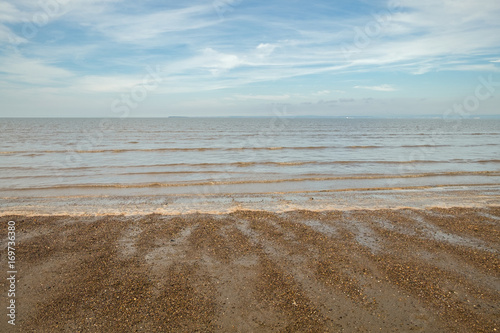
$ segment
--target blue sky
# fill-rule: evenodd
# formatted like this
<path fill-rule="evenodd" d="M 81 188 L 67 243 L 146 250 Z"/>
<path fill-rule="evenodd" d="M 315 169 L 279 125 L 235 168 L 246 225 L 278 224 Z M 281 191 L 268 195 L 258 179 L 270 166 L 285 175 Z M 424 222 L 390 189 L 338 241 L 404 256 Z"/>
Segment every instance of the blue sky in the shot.
<path fill-rule="evenodd" d="M 500 114 L 500 1 L 486 0 L 305 1 L 301 0 L 250 1 L 240 0 L 179 1 L 61 0 L 0 0 L 0 116 L 75 117 L 142 117 L 184 115 L 188 116 L 271 115 L 278 109 L 291 115 L 371 115 L 450 114 L 450 110 L 460 116 Z"/>

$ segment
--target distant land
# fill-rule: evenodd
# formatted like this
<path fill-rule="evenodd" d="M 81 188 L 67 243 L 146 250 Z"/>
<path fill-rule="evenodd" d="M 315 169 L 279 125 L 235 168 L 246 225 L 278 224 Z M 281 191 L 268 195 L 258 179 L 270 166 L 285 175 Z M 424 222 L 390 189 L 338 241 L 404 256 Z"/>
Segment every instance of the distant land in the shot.
<path fill-rule="evenodd" d="M 307 115 L 285 116 L 279 116 L 281 118 L 299 118 L 326 119 L 324 118 L 333 119 L 443 119 L 443 115 L 413 115 L 391 116 L 337 116 L 315 115 Z M 168 116 L 167 118 L 273 118 L 278 116 Z M 469 117 L 455 117 L 451 116 L 446 119 L 500 119 L 500 114 L 498 115 L 476 115 Z"/>
<path fill-rule="evenodd" d="M 338 116 L 316 115 L 300 115 L 278 116 L 274 115 L 270 116 L 177 116 L 155 117 L 149 117 L 152 118 L 186 119 L 193 118 L 273 118 L 277 117 L 284 118 L 317 119 L 443 119 L 443 115 L 439 114 L 435 114 L 431 115 L 409 115 L 393 116 L 395 115 L 387 116 Z M 452 116 L 446 118 L 448 119 L 500 119 L 500 114 L 496 115 L 476 115 L 469 117 L 454 117 Z M 134 117 L 137 118 L 146 118 L 144 117 Z M 128 118 L 134 118 L 133 116 Z"/>

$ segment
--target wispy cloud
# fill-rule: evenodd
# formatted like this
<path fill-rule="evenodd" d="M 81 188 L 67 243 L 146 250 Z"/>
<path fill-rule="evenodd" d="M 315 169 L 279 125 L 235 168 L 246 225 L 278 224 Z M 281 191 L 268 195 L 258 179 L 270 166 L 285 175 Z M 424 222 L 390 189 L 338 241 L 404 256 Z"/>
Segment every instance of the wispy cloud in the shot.
<path fill-rule="evenodd" d="M 17 56 L 0 56 L 0 73 L 2 73 L 2 81 L 9 82 L 10 85 L 20 88 L 26 85 L 33 87 L 33 86 L 50 87 L 57 86 L 61 87 L 64 83 L 70 83 L 75 76 L 72 72 L 53 65 L 42 60 L 33 59 Z"/>
<path fill-rule="evenodd" d="M 396 91 L 396 89 L 390 85 L 386 84 L 381 84 L 383 85 L 373 86 L 354 86 L 354 88 L 359 89 L 364 89 L 377 91 L 388 92 Z"/>
<path fill-rule="evenodd" d="M 322 96 L 331 94 L 331 91 L 329 90 L 320 90 L 322 91 L 318 91 L 312 94 L 315 96 Z"/>
<path fill-rule="evenodd" d="M 235 98 L 241 100 L 255 100 L 274 101 L 281 101 L 286 100 L 290 98 L 290 95 L 286 94 L 284 95 L 236 95 Z"/>
<path fill-rule="evenodd" d="M 108 36 L 118 42 L 137 44 L 141 45 L 153 39 L 158 38 L 166 34 L 171 34 L 191 30 L 203 29 L 218 23 L 213 15 L 214 9 L 210 4 L 173 9 L 166 9 L 140 15 L 132 13 L 123 14 L 113 13 L 106 13 L 92 18 L 86 17 L 81 19 L 88 24 L 92 24 L 93 29 L 104 35 Z"/>

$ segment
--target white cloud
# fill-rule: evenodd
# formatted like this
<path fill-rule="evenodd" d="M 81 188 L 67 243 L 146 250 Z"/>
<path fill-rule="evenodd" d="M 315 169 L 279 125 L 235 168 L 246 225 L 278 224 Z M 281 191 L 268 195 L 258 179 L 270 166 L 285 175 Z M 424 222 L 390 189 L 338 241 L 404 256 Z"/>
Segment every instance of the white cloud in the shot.
<path fill-rule="evenodd" d="M 27 84 L 31 85 L 54 86 L 59 86 L 67 84 L 66 82 L 74 77 L 74 74 L 68 70 L 62 69 L 41 60 L 27 58 L 17 55 L 13 55 L 9 56 L 0 56 L 0 72 L 4 72 L 3 76 L 4 80 L 13 84 L 18 84 L 22 85 Z"/>
<path fill-rule="evenodd" d="M 496 66 L 493 64 L 466 64 L 464 65 L 458 65 L 446 66 L 442 69 L 444 70 L 463 71 L 474 71 L 478 72 L 482 71 L 491 72 L 498 72 L 500 71 L 500 67 Z"/>
<path fill-rule="evenodd" d="M 11 23 L 22 22 L 27 20 L 30 18 L 26 11 L 23 11 L 19 9 L 14 5 L 11 3 L 4 1 L 0 1 L 0 23 Z"/>
<path fill-rule="evenodd" d="M 245 62 L 241 58 L 236 55 L 232 54 L 227 54 L 218 52 L 210 48 L 208 48 L 203 51 L 203 58 L 205 62 L 202 66 L 207 67 L 214 71 L 228 70 L 234 68 L 243 64 Z"/>
<path fill-rule="evenodd" d="M 286 100 L 290 98 L 290 95 L 286 94 L 284 95 L 236 95 L 235 98 L 242 100 L 257 100 L 276 101 L 281 101 Z"/>
<path fill-rule="evenodd" d="M 17 45 L 22 44 L 27 42 L 28 41 L 24 38 L 19 36 L 13 32 L 12 31 L 12 30 L 5 26 L 1 24 L 0 25 L 0 42 L 5 43 L 5 45 Z"/>
<path fill-rule="evenodd" d="M 345 94 L 345 91 L 341 90 L 322 90 L 320 91 L 314 92 L 310 95 L 317 96 L 324 96 L 329 95 L 334 93 L 339 94 Z"/>
<path fill-rule="evenodd" d="M 257 57 L 262 58 L 268 57 L 274 51 L 277 46 L 272 44 L 266 43 L 262 43 L 258 45 L 256 49 L 257 52 L 256 53 Z"/>
<path fill-rule="evenodd" d="M 390 85 L 386 84 L 381 84 L 383 85 L 375 86 L 354 86 L 354 88 L 359 89 L 364 89 L 377 91 L 388 92 L 396 91 L 396 89 Z"/>
<path fill-rule="evenodd" d="M 101 33 L 121 43 L 126 43 L 139 44 L 148 43 L 153 39 L 158 38 L 162 35 L 168 33 L 177 33 L 183 31 L 201 29 L 218 23 L 215 17 L 206 17 L 215 12 L 211 5 L 207 4 L 205 5 L 199 5 L 177 9 L 161 10 L 152 13 L 142 14 L 119 14 L 115 12 L 105 12 L 99 15 L 88 17 L 80 17 L 80 20 L 97 30 Z"/>
<path fill-rule="evenodd" d="M 318 91 L 314 93 L 313 94 L 313 95 L 318 96 L 322 96 L 331 94 L 331 91 L 329 90 L 321 90 L 323 91 Z"/>
<path fill-rule="evenodd" d="M 80 78 L 74 82 L 74 86 L 79 88 L 79 90 L 95 92 L 116 92 L 125 91 L 132 88 L 137 85 L 141 83 L 141 81 L 139 78 L 131 76 L 101 76 L 90 75 Z"/>
<path fill-rule="evenodd" d="M 339 63 L 344 63 L 354 70 L 378 70 L 372 65 L 384 65 L 392 69 L 396 66 L 409 73 L 420 74 L 433 70 L 437 70 L 456 59 L 473 59 L 479 56 L 498 53 L 500 42 L 500 2 L 484 0 L 478 2 L 469 0 L 436 2 L 428 0 L 416 1 L 403 0 L 399 9 L 390 14 L 387 19 L 377 26 L 378 30 L 372 27 L 377 24 L 373 16 L 361 16 L 357 20 L 345 21 L 340 31 L 333 28 L 327 29 L 318 22 L 318 28 L 315 32 L 307 28 L 301 32 L 306 38 L 300 41 L 302 45 L 298 53 L 292 53 L 303 59 L 314 55 L 319 61 L 319 57 L 328 58 Z M 383 71 L 387 67 L 378 67 Z M 336 45 L 333 49 L 327 46 Z"/>

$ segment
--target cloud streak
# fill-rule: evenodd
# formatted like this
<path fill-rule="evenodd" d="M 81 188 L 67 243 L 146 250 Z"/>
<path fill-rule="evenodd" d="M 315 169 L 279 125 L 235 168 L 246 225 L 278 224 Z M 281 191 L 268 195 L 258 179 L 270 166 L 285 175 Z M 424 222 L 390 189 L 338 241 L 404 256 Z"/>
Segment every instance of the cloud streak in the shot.
<path fill-rule="evenodd" d="M 354 86 L 355 89 L 364 89 L 376 91 L 387 92 L 391 92 L 396 91 L 396 89 L 390 85 L 386 84 L 381 84 L 383 85 L 373 86 Z"/>

